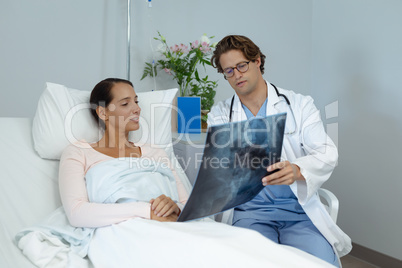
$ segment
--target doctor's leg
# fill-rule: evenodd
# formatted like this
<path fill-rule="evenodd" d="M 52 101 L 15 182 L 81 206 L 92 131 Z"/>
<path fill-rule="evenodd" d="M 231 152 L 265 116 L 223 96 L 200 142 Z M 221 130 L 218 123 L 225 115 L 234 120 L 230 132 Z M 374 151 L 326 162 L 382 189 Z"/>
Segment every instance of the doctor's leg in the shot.
<path fill-rule="evenodd" d="M 339 268 L 338 258 L 333 249 L 331 245 L 319 231 L 310 220 L 305 221 L 295 222 L 286 222 L 283 227 L 279 228 L 279 243 L 282 244 L 292 246 L 311 254 L 332 264 Z"/>
<path fill-rule="evenodd" d="M 260 233 L 269 239 L 276 243 L 279 243 L 279 235 L 277 227 L 274 222 L 269 222 L 273 224 L 268 224 L 265 222 L 259 222 L 254 219 L 250 219 L 244 218 L 233 223 L 233 226 L 240 227 L 241 227 L 254 230 Z"/>

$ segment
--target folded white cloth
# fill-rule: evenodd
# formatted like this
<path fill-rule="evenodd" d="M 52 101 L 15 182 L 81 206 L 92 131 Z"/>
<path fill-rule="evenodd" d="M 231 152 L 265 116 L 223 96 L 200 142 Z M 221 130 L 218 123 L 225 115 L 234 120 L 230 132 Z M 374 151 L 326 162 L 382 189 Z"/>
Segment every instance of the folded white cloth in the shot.
<path fill-rule="evenodd" d="M 94 229 L 90 228 L 77 228 L 73 227 L 69 224 L 63 208 L 61 206 L 49 216 L 42 224 L 25 229 L 19 232 L 16 236 L 17 245 L 28 259 L 38 267 L 68 267 L 87 268 L 90 264 L 86 257 L 88 249 L 89 243 L 92 237 Z"/>

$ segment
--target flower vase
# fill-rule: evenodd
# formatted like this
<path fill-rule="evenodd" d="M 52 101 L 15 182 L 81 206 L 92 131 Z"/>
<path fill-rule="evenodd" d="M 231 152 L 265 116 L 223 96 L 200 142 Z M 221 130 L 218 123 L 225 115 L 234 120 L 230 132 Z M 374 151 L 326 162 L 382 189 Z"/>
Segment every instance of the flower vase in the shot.
<path fill-rule="evenodd" d="M 201 133 L 201 97 L 177 97 L 178 115 L 178 133 L 197 133 L 197 134 Z"/>

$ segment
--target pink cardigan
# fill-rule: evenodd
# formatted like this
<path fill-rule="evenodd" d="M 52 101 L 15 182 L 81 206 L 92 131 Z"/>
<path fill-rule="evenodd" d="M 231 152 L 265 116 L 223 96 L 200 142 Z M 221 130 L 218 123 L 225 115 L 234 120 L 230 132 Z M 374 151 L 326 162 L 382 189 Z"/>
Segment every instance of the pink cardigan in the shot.
<path fill-rule="evenodd" d="M 78 142 L 68 146 L 64 151 L 60 160 L 59 175 L 59 187 L 61 200 L 67 216 L 71 225 L 77 227 L 101 227 L 121 222 L 133 218 L 138 217 L 150 219 L 150 202 L 138 202 L 109 204 L 93 203 L 89 202 L 87 192 L 85 180 L 85 175 L 89 169 L 99 163 L 113 159 L 113 158 L 94 150 L 87 142 Z M 149 145 L 141 146 L 142 156 L 153 159 L 156 161 L 162 159 L 169 159 L 165 151 L 162 149 L 153 148 Z M 182 209 L 188 198 L 188 194 L 176 172 L 170 162 L 168 161 L 169 166 L 175 176 L 179 198 L 179 207 Z"/>

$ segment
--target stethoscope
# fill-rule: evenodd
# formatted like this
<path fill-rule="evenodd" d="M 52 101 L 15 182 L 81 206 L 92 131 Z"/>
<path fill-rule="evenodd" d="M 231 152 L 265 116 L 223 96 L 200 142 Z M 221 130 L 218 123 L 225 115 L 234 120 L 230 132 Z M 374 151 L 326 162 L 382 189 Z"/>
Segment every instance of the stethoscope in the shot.
<path fill-rule="evenodd" d="M 274 84 L 270 83 L 274 88 L 278 97 L 283 97 L 289 107 L 290 110 L 294 121 L 295 126 L 294 130 L 293 130 L 289 132 L 286 132 L 284 133 L 290 135 L 295 133 L 296 131 L 296 123 L 295 118 L 291 104 L 289 100 L 286 95 L 279 93 L 278 89 L 277 88 Z M 232 122 L 232 117 L 233 107 L 235 96 L 234 94 L 231 101 L 229 117 L 229 123 Z"/>

